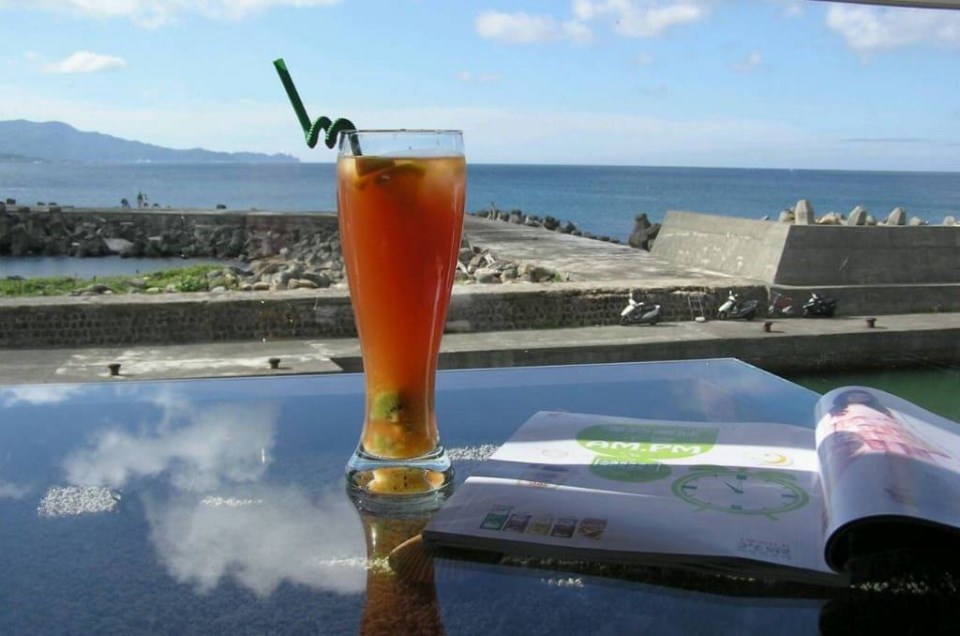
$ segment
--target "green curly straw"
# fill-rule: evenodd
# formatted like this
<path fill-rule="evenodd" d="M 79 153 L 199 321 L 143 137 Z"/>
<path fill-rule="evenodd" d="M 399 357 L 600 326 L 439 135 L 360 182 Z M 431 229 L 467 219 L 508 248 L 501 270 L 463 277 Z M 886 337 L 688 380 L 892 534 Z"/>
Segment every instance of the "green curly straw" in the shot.
<path fill-rule="evenodd" d="M 356 131 L 356 126 L 349 120 L 341 117 L 332 122 L 327 116 L 322 116 L 312 123 L 299 96 L 292 79 L 283 59 L 278 57 L 273 63 L 278 73 L 303 130 L 308 148 L 315 148 L 322 130 L 325 134 L 324 142 L 328 148 L 333 149 L 337 142 L 337 137 L 348 131 Z M 355 139 L 351 139 L 354 155 L 361 155 Z"/>

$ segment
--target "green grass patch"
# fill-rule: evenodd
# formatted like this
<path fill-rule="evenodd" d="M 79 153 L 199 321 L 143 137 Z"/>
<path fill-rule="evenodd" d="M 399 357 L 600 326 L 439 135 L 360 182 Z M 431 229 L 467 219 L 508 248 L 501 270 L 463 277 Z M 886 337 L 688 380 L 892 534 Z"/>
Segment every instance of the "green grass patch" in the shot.
<path fill-rule="evenodd" d="M 0 277 L 0 296 L 12 297 L 46 296 L 57 296 L 68 295 L 89 288 L 93 285 L 104 285 L 116 294 L 130 293 L 153 287 L 159 288 L 162 292 L 168 285 L 174 285 L 179 292 L 207 291 L 210 287 L 208 273 L 223 269 L 223 265 L 206 264 L 163 270 L 146 274 L 98 277 L 87 279 L 68 277 L 44 277 L 15 280 Z M 235 282 L 218 277 L 215 283 L 231 288 L 236 288 Z M 146 284 L 140 284 L 136 281 L 142 281 Z"/>

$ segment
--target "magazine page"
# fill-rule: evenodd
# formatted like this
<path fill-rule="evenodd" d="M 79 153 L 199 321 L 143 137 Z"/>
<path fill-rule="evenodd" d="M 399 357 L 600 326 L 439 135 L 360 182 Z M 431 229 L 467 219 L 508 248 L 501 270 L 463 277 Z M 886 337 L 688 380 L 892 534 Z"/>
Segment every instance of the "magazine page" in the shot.
<path fill-rule="evenodd" d="M 692 565 L 718 559 L 743 560 L 822 573 L 829 571 L 823 559 L 822 534 L 823 505 L 812 429 L 778 424 L 668 422 L 557 412 L 538 412 L 460 487 L 429 524 L 423 536 L 435 544 L 570 558 L 685 562 Z"/>
<path fill-rule="evenodd" d="M 827 560 L 834 568 L 842 568 L 846 561 L 859 553 L 922 547 L 934 549 L 938 543 L 956 540 L 943 526 L 960 527 L 960 439 L 957 424 L 883 391 L 865 387 L 845 387 L 827 393 L 818 403 L 816 437 L 824 489 L 827 494 Z"/>

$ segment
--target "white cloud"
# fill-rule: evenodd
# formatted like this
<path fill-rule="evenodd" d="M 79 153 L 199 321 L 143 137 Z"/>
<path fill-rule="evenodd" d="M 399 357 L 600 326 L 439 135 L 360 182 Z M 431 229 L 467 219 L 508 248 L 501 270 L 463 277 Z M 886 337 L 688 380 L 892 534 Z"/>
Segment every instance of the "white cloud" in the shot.
<path fill-rule="evenodd" d="M 8 498 L 11 499 L 20 499 L 28 493 L 30 489 L 25 486 L 20 486 L 13 483 L 0 480 L 0 499 Z"/>
<path fill-rule="evenodd" d="M 829 7 L 826 19 L 827 26 L 841 35 L 849 48 L 861 54 L 868 54 L 916 44 L 930 44 L 953 48 L 960 47 L 960 12 L 920 9 L 852 7 L 835 5 Z"/>
<path fill-rule="evenodd" d="M 762 54 L 758 51 L 753 51 L 748 54 L 742 59 L 731 65 L 732 69 L 737 72 L 746 73 L 752 72 L 758 69 L 762 64 Z"/>
<path fill-rule="evenodd" d="M 805 10 L 805 5 L 808 0 L 767 0 L 781 8 L 783 17 L 788 18 L 796 18 L 802 16 Z"/>
<path fill-rule="evenodd" d="M 500 80 L 500 75 L 492 73 L 478 73 L 476 74 L 467 70 L 462 70 L 457 75 L 458 79 L 465 83 L 469 83 L 486 84 L 495 83 Z"/>
<path fill-rule="evenodd" d="M 523 12 L 509 13 L 486 11 L 477 17 L 475 23 L 476 32 L 482 37 L 508 43 L 520 44 L 569 39 L 580 42 L 590 40 L 590 31 L 586 26 L 576 21 L 560 23 L 551 17 L 527 14 Z"/>
<path fill-rule="evenodd" d="M 564 36 L 580 44 L 586 44 L 592 41 L 593 37 L 592 31 L 583 22 L 576 20 L 570 20 L 563 23 L 561 27 Z"/>
<path fill-rule="evenodd" d="M 653 63 L 654 59 L 653 55 L 645 52 L 641 52 L 636 55 L 633 59 L 634 63 L 639 66 L 647 66 Z"/>
<path fill-rule="evenodd" d="M 32 405 L 40 405 L 55 404 L 66 400 L 71 396 L 82 392 L 83 388 L 75 385 L 28 385 L 24 386 L 14 387 L 0 389 L 0 406 L 9 407 L 20 403 Z"/>
<path fill-rule="evenodd" d="M 119 57 L 100 54 L 88 51 L 78 51 L 61 61 L 46 64 L 41 67 L 44 72 L 65 74 L 94 73 L 127 67 L 126 61 Z"/>
<path fill-rule="evenodd" d="M 658 36 L 672 27 L 698 21 L 706 17 L 708 13 L 705 3 L 701 0 L 576 0 L 573 7 L 575 15 L 582 20 L 605 18 L 613 22 L 614 31 L 620 35 L 633 38 L 648 38 Z"/>
<path fill-rule="evenodd" d="M 371 564 L 365 556 L 363 533 L 357 512 L 342 491 L 325 493 L 316 501 L 298 490 L 256 485 L 231 493 L 250 505 L 228 506 L 205 505 L 189 498 L 175 498 L 165 501 L 145 500 L 146 515 L 150 528 L 150 536 L 161 562 L 178 582 L 194 585 L 200 592 L 209 592 L 225 580 L 232 580 L 262 597 L 269 596 L 284 582 L 337 593 L 352 594 L 363 591 L 366 583 L 366 570 Z"/>
<path fill-rule="evenodd" d="M 43 9 L 101 19 L 128 19 L 138 26 L 149 28 L 159 27 L 174 21 L 179 13 L 195 13 L 209 18 L 228 19 L 240 19 L 276 7 L 305 7 L 326 6 L 334 4 L 340 0 L 114 0 L 0 0 L 0 8 L 11 7 L 26 9 Z"/>
<path fill-rule="evenodd" d="M 476 20 L 476 31 L 482 37 L 509 43 L 531 43 L 564 40 L 570 40 L 582 44 L 592 42 L 593 33 L 587 22 L 595 20 L 603 20 L 610 23 L 615 33 L 624 37 L 637 38 L 655 37 L 672 27 L 701 20 L 708 14 L 706 0 L 574 0 L 572 4 L 572 19 L 561 21 L 547 15 L 535 15 L 522 12 L 508 13 L 489 11 L 480 14 Z"/>
<path fill-rule="evenodd" d="M 62 463 L 68 480 L 71 484 L 123 488 L 129 480 L 167 475 L 173 486 L 181 490 L 200 491 L 213 489 L 224 483 L 250 482 L 259 479 L 266 470 L 273 444 L 274 425 L 277 415 L 275 409 L 267 404 L 237 406 L 224 404 L 200 408 L 185 406 L 174 401 L 162 402 L 163 418 L 153 431 L 146 431 L 133 435 L 122 430 L 104 430 L 98 433 L 92 446 L 72 453 Z"/>

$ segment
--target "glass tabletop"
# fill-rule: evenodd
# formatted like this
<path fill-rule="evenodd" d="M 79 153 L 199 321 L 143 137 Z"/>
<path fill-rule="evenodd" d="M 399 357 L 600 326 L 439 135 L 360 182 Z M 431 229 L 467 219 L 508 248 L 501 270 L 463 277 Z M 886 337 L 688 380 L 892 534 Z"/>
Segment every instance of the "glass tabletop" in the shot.
<path fill-rule="evenodd" d="M 816 594 L 774 593 L 721 581 L 680 585 L 656 575 L 623 576 L 609 569 L 440 558 L 425 564 L 429 574 L 411 579 L 396 576 L 386 558 L 396 545 L 417 534 L 427 520 L 427 515 L 386 516 L 358 511 L 344 492 L 343 467 L 358 440 L 364 403 L 361 374 L 159 382 L 128 382 L 0 387 L 0 633 L 180 633 L 449 633 L 453 634 L 506 633 L 811 633 L 823 624 L 846 623 L 850 603 Z M 696 361 L 445 371 L 438 376 L 437 410 L 442 439 L 453 457 L 459 482 L 537 410 L 560 410 L 658 419 L 778 422 L 809 426 L 816 394 L 736 360 Z"/>

